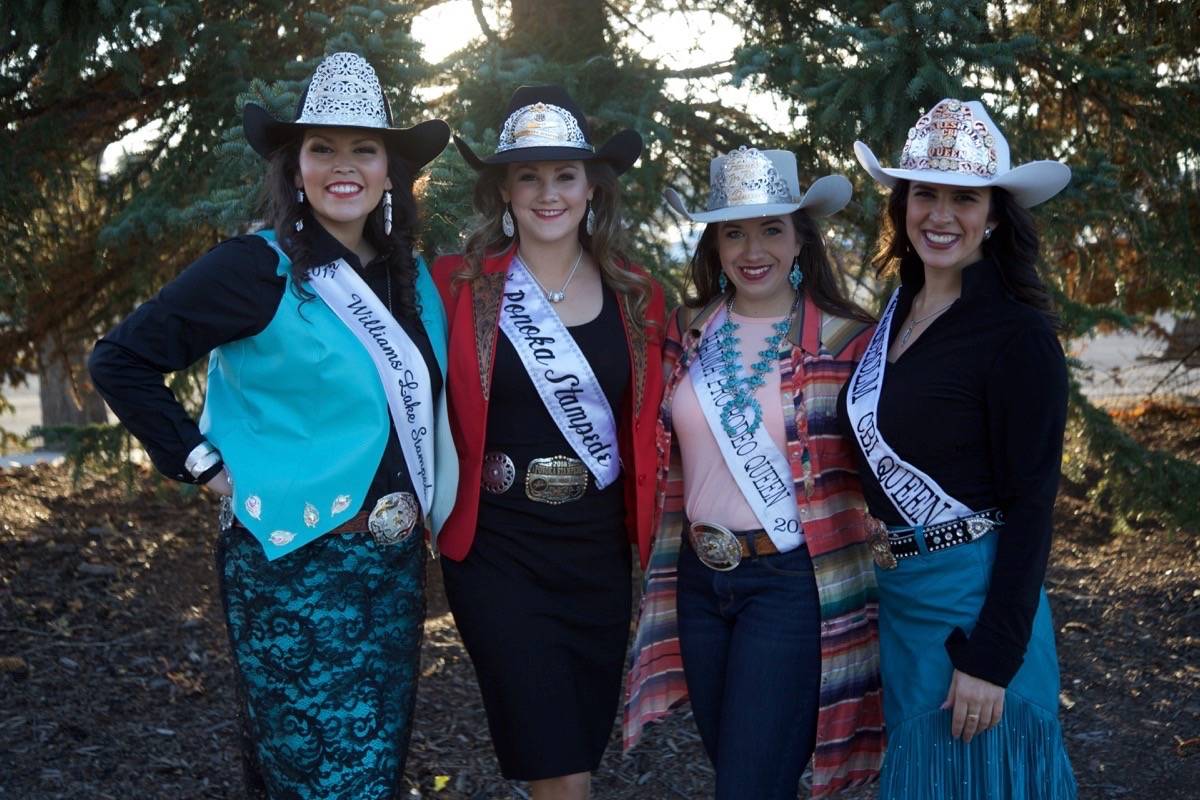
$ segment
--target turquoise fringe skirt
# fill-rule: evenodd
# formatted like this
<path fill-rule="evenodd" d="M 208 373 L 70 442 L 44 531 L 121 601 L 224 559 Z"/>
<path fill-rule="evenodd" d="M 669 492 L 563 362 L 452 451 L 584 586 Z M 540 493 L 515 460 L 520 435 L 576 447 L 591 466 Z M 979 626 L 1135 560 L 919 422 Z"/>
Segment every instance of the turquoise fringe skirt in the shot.
<path fill-rule="evenodd" d="M 1074 800 L 1077 791 L 1057 715 L 1059 678 L 1052 621 L 1043 589 L 1023 665 L 1006 690 L 1004 710 L 999 724 L 966 744 L 951 737 L 951 710 L 940 710 L 954 670 L 943 643 L 955 626 L 970 634 L 984 602 L 999 533 L 990 534 L 970 544 L 900 560 L 895 570 L 876 569 L 880 600 L 881 663 L 888 744 L 880 782 L 880 800 Z"/>

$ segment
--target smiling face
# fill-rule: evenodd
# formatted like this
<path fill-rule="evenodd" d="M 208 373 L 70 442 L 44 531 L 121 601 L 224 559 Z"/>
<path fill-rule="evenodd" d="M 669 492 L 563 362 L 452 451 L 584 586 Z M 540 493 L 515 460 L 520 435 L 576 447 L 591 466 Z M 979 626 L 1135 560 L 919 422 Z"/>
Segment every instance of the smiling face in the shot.
<path fill-rule="evenodd" d="M 299 172 L 296 178 L 296 186 L 303 189 L 313 215 L 325 229 L 349 247 L 361 237 L 366 218 L 380 203 L 383 192 L 392 188 L 388 172 L 388 157 L 382 136 L 368 131 L 340 128 L 313 128 L 305 132 L 299 155 Z"/>
<path fill-rule="evenodd" d="M 909 185 L 905 218 L 905 228 L 909 241 L 927 269 L 959 270 L 981 259 L 985 230 L 996 228 L 996 220 L 989 219 L 991 203 L 991 188 L 974 188 L 917 182 Z"/>
<path fill-rule="evenodd" d="M 500 188 L 502 199 L 509 204 L 521 239 L 548 244 L 557 243 L 569 237 L 576 239 L 594 189 L 588 183 L 583 161 L 577 161 L 510 163 L 506 169 L 506 176 Z"/>
<path fill-rule="evenodd" d="M 793 262 L 800 252 L 802 244 L 790 216 L 717 222 L 717 251 L 722 270 L 736 291 L 735 306 L 739 312 L 754 315 L 764 315 L 770 313 L 785 313 L 791 304 L 793 295 L 788 278 Z"/>

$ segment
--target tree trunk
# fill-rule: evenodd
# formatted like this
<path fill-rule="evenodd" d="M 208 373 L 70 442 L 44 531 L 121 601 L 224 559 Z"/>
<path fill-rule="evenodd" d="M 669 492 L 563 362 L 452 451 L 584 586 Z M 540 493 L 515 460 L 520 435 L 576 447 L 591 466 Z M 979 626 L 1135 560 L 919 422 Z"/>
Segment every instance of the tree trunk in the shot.
<path fill-rule="evenodd" d="M 590 57 L 609 53 L 610 49 L 606 41 L 607 19 L 603 0 L 511 0 L 511 26 L 506 42 L 516 55 L 541 55 L 549 61 L 572 63 L 584 60 Z"/>
<path fill-rule="evenodd" d="M 93 386 L 86 370 L 86 346 L 81 343 L 64 343 L 57 341 L 54 336 L 40 342 L 38 355 L 42 427 L 107 423 L 107 409 L 102 399 Z M 44 445 L 49 448 L 61 442 L 51 436 L 44 436 Z"/>

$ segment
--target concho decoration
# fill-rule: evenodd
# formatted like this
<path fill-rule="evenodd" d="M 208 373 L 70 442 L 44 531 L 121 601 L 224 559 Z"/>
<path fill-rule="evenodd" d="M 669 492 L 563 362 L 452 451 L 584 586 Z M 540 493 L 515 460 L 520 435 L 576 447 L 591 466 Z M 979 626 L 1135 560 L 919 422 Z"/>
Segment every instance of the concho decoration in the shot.
<path fill-rule="evenodd" d="M 261 520 L 262 510 L 262 500 L 256 495 L 251 495 L 244 501 L 244 506 L 248 514 L 253 518 L 257 520 Z"/>
<path fill-rule="evenodd" d="M 499 137 L 497 153 L 518 149 L 534 147 L 567 147 L 590 151 L 595 150 L 587 140 L 576 119 L 571 113 L 556 105 L 541 102 L 525 106 L 512 113 L 506 120 Z"/>
<path fill-rule="evenodd" d="M 710 194 L 707 210 L 712 211 L 731 207 L 751 205 L 788 204 L 796 202 L 787 183 L 779 174 L 770 160 L 757 149 L 742 146 L 725 156 L 719 172 L 712 177 Z"/>
<path fill-rule="evenodd" d="M 383 93 L 375 71 L 365 59 L 355 54 L 340 52 L 327 56 L 317 68 L 310 83 L 301 116 L 296 123 L 373 128 L 389 128 L 389 122 Z"/>
<path fill-rule="evenodd" d="M 900 168 L 907 170 L 932 170 L 968 174 L 987 179 L 995 176 L 998 169 L 998 156 L 994 137 L 982 120 L 977 120 L 966 105 L 956 100 L 948 100 L 940 103 L 919 119 L 915 126 L 910 129 L 900 158 Z"/>
<path fill-rule="evenodd" d="M 334 516 L 345 511 L 349 508 L 351 501 L 351 497 L 346 494 L 341 494 L 336 497 L 331 506 L 331 516 Z"/>
<path fill-rule="evenodd" d="M 290 543 L 295 538 L 295 534 L 289 531 L 283 530 L 277 530 L 270 533 L 269 540 L 272 545 L 279 546 L 284 546 Z"/>
<path fill-rule="evenodd" d="M 303 514 L 304 522 L 307 527 L 313 528 L 318 524 L 320 517 L 319 512 L 315 506 L 311 503 L 305 503 Z"/>

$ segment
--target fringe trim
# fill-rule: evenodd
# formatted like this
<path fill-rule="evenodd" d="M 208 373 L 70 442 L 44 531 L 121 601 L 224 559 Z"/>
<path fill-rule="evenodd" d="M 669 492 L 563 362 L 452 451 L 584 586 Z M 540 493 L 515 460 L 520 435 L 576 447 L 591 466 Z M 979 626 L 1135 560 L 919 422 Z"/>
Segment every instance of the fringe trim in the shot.
<path fill-rule="evenodd" d="M 951 712 L 937 710 L 908 719 L 895 728 L 888 728 L 888 745 L 879 787 L 879 800 L 1076 800 L 1077 790 L 1057 716 L 1009 692 L 1000 724 L 968 744 L 951 738 Z"/>

